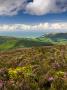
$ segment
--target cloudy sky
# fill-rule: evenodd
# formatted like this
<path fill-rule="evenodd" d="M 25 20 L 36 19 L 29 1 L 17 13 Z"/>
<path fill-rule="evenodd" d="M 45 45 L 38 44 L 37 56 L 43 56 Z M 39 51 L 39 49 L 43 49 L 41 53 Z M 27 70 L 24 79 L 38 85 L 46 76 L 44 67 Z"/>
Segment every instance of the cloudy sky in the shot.
<path fill-rule="evenodd" d="M 12 31 L 23 30 L 27 31 L 25 30 L 35 30 L 33 31 L 38 30 L 53 30 L 51 29 L 58 30 L 67 30 L 67 0 L 0 0 L 0 31 Z"/>

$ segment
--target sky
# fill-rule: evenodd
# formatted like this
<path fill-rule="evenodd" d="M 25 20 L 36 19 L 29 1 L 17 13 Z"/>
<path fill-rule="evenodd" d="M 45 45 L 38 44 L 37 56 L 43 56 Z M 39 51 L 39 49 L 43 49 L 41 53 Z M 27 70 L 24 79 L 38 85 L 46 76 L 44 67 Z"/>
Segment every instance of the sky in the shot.
<path fill-rule="evenodd" d="M 67 31 L 67 0 L 0 0 L 0 34 L 1 36 L 2 32 L 10 32 L 25 31 L 26 34 L 26 31 L 29 32 L 31 31 L 32 33 L 38 31 L 38 29 L 41 33 L 41 31 L 44 32 L 42 31 L 48 32 L 46 31 L 50 32 L 52 29 L 52 33 L 54 29 L 54 31 Z"/>

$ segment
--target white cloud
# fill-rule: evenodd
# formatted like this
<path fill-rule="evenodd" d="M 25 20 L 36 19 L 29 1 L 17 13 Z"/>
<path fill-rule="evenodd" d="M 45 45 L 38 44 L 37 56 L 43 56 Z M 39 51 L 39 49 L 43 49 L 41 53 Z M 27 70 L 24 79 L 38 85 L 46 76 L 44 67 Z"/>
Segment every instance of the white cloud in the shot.
<path fill-rule="evenodd" d="M 56 13 L 63 12 L 67 11 L 67 0 L 33 0 L 33 2 L 30 2 L 26 7 L 27 14 L 28 13 L 35 15 L 43 15 L 49 13 Z"/>
<path fill-rule="evenodd" d="M 26 11 L 31 14 L 38 15 L 42 15 L 47 13 L 51 11 L 52 9 L 53 7 L 54 9 L 54 5 L 55 1 L 54 3 L 55 0 L 45 0 L 47 1 L 41 0 L 33 0 L 33 2 L 30 2 L 26 7 Z"/>
<path fill-rule="evenodd" d="M 13 15 L 17 14 L 19 10 L 23 10 L 26 4 L 27 0 L 0 0 L 0 15 Z"/>
<path fill-rule="evenodd" d="M 24 12 L 34 15 L 43 15 L 49 13 L 56 13 L 63 12 L 67 11 L 67 0 L 33 0 L 32 2 L 28 2 L 28 0 L 0 0 L 0 15 L 14 15 L 18 14 L 18 13 L 21 9 L 22 12 L 26 11 Z"/>
<path fill-rule="evenodd" d="M 24 30 L 67 30 L 67 23 L 41 23 L 39 24 L 33 25 L 19 24 L 0 24 L 0 31 L 11 31 Z"/>

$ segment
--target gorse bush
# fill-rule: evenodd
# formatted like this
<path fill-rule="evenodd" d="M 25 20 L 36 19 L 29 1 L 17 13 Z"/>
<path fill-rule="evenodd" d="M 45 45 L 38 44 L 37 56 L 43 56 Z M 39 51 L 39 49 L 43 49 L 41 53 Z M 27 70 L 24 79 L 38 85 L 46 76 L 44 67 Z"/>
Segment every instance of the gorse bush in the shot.
<path fill-rule="evenodd" d="M 64 76 L 64 72 L 62 71 L 58 71 L 57 73 L 56 71 L 56 76 L 59 77 L 63 77 Z"/>
<path fill-rule="evenodd" d="M 30 65 L 26 65 L 28 66 L 20 67 L 16 67 L 15 69 L 13 68 L 8 69 L 8 72 L 9 78 L 14 79 L 22 78 L 24 76 L 25 77 L 26 75 L 26 77 L 31 75 L 32 73 L 32 66 Z"/>

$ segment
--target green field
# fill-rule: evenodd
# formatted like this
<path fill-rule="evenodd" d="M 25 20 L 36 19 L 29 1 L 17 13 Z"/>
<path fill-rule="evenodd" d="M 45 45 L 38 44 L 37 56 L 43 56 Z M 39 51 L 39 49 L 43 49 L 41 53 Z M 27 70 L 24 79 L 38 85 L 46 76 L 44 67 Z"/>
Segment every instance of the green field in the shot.
<path fill-rule="evenodd" d="M 36 38 L 16 38 L 10 37 L 6 37 L 2 36 L 4 37 L 0 36 L 0 50 L 7 50 L 16 48 L 20 48 L 31 47 L 44 46 L 57 45 L 66 45 L 67 43 L 67 33 L 58 33 L 56 34 L 52 34 L 44 35 L 40 37 Z"/>

